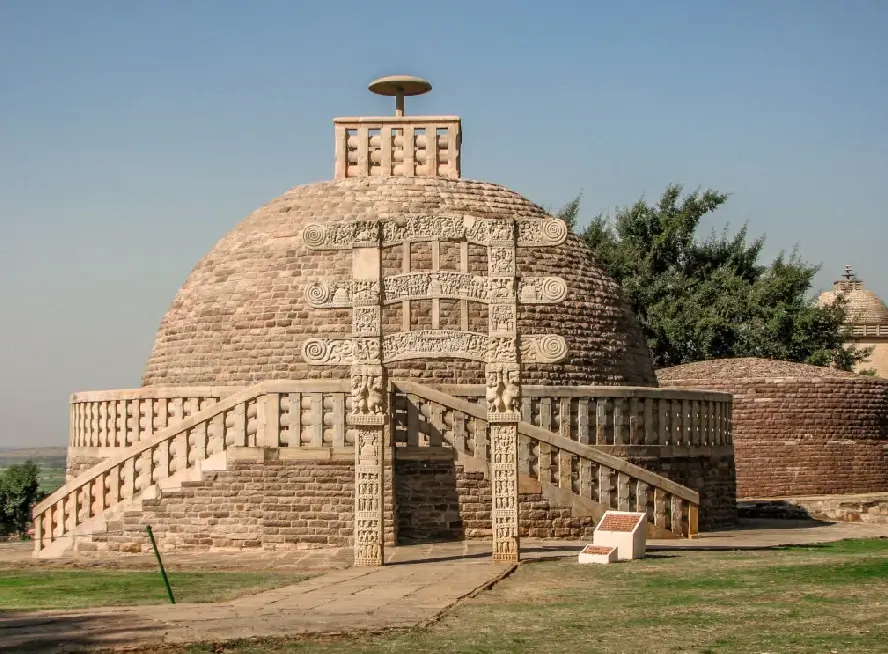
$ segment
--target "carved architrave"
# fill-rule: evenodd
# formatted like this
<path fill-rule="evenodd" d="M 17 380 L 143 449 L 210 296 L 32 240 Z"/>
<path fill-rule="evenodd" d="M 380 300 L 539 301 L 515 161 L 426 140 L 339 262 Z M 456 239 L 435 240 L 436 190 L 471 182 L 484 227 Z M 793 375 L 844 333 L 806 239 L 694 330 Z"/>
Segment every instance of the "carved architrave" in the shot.
<path fill-rule="evenodd" d="M 487 300 L 488 290 L 487 278 L 466 273 L 450 271 L 425 271 L 408 273 L 387 277 L 383 281 L 383 304 L 391 304 L 407 300 L 438 299 L 457 299 L 483 302 Z"/>
<path fill-rule="evenodd" d="M 355 244 L 374 243 L 374 231 L 382 227 L 382 247 L 400 244 L 408 240 L 414 242 L 466 240 L 470 243 L 487 246 L 512 239 L 506 231 L 512 224 L 510 220 L 481 218 L 469 215 L 444 214 L 440 215 L 420 215 L 398 220 L 337 222 L 325 224 L 310 224 L 302 230 L 301 239 L 308 248 L 322 250 L 351 249 Z M 565 222 L 556 218 L 520 218 L 513 221 L 517 226 L 517 235 L 514 241 L 517 247 L 542 247 L 559 245 L 565 241 L 568 231 Z"/>
<path fill-rule="evenodd" d="M 495 277 L 491 278 L 451 271 L 422 271 L 391 276 L 383 279 L 382 305 L 390 305 L 405 301 L 432 299 L 451 299 L 490 303 L 515 297 L 515 279 L 511 277 Z M 378 295 L 377 285 L 370 280 L 317 280 L 306 286 L 305 295 L 306 302 L 313 308 L 347 308 L 375 303 Z M 520 304 L 548 304 L 561 302 L 567 295 L 567 286 L 563 279 L 558 277 L 523 277 L 518 284 L 518 299 Z"/>
<path fill-rule="evenodd" d="M 408 332 L 398 332 L 385 335 L 383 342 L 383 358 L 385 362 L 422 358 L 455 358 L 482 361 L 486 360 L 489 347 L 489 336 L 480 333 L 444 330 L 420 330 Z"/>
<path fill-rule="evenodd" d="M 513 336 L 488 336 L 479 333 L 444 330 L 422 330 L 413 332 L 398 332 L 386 335 L 383 339 L 383 348 L 380 354 L 379 338 L 338 339 L 310 338 L 303 342 L 302 350 L 303 360 L 312 365 L 350 365 L 354 363 L 370 363 L 380 361 L 380 355 L 383 363 L 419 358 L 454 358 L 486 362 L 490 361 L 517 362 L 516 342 L 520 344 L 520 358 L 522 363 L 552 363 L 562 361 L 567 356 L 567 344 L 562 336 L 553 334 Z"/>
<path fill-rule="evenodd" d="M 304 341 L 302 347 L 302 356 L 304 361 L 311 365 L 351 365 L 354 360 L 354 346 L 351 339 L 339 339 L 311 338 Z"/>

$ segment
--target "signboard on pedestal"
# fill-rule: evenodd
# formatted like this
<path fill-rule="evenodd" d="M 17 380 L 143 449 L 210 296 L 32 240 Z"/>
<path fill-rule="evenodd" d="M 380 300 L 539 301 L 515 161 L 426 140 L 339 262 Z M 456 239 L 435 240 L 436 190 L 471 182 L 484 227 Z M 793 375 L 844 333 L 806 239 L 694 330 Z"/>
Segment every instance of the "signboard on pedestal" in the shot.
<path fill-rule="evenodd" d="M 593 536 L 593 546 L 616 547 L 618 560 L 628 560 L 645 557 L 646 549 L 646 525 L 647 513 L 641 513 L 614 511 L 606 511 L 595 530 Z"/>

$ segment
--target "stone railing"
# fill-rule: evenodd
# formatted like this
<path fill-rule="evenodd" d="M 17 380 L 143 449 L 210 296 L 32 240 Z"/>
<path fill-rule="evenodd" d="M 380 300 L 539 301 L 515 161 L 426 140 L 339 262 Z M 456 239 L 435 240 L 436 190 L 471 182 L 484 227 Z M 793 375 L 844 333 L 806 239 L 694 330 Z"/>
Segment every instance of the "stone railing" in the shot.
<path fill-rule="evenodd" d="M 102 516 L 105 510 L 124 501 L 145 496 L 145 492 L 176 480 L 184 480 L 190 472 L 201 470 L 201 463 L 231 448 L 244 447 L 298 448 L 305 447 L 346 447 L 345 417 L 348 381 L 267 382 L 231 393 L 112 456 L 71 480 L 36 506 L 33 512 L 35 524 L 35 548 L 38 552 L 50 544 L 69 535 L 86 522 Z"/>
<path fill-rule="evenodd" d="M 609 446 L 712 447 L 732 445 L 731 418 L 732 396 L 727 393 L 667 389 L 589 386 L 561 387 L 524 386 L 522 390 L 522 421 L 582 444 L 603 447 Z M 475 403 L 484 403 L 485 386 L 443 386 L 435 387 L 447 394 Z"/>
<path fill-rule="evenodd" d="M 646 512 L 652 524 L 681 536 L 695 536 L 698 530 L 699 493 L 589 445 L 522 421 L 519 425 L 519 474 L 598 503 L 609 509 Z M 394 386 L 395 440 L 399 447 L 451 447 L 455 450 L 483 461 L 490 461 L 490 445 L 487 428 L 486 409 L 481 403 L 468 401 L 438 390 L 411 382 L 395 382 Z M 619 394 L 610 397 L 631 399 Z M 618 389 L 624 394 L 629 389 Z"/>
<path fill-rule="evenodd" d="M 460 178 L 461 120 L 454 116 L 389 116 L 385 117 L 368 117 L 338 118 L 334 120 L 336 145 L 335 164 L 335 179 L 370 176 L 415 176 Z"/>
<path fill-rule="evenodd" d="M 846 334 L 855 337 L 867 337 L 888 338 L 888 324 L 878 325 L 880 324 L 850 324 L 845 327 Z"/>
<path fill-rule="evenodd" d="M 125 448 L 150 438 L 154 435 L 212 406 L 226 396 L 244 389 L 240 387 L 212 387 L 192 388 L 173 387 L 75 393 L 71 399 L 70 448 Z M 345 446 L 344 414 L 350 397 L 341 383 L 280 382 L 281 392 L 270 394 L 279 405 L 280 421 L 279 446 L 290 447 Z M 298 406 L 300 411 L 291 413 L 291 406 Z"/>
<path fill-rule="evenodd" d="M 72 395 L 70 401 L 70 422 L 69 447 L 129 447 L 178 422 L 205 409 L 226 395 L 239 390 L 237 387 L 180 387 L 176 388 L 147 388 L 124 390 L 81 392 Z"/>

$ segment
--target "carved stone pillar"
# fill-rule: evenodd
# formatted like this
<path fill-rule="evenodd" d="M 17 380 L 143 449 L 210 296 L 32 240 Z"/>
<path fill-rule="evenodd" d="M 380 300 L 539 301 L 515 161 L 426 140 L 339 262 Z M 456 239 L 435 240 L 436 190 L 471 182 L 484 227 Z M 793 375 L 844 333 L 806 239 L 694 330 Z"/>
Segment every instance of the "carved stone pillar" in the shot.
<path fill-rule="evenodd" d="M 518 562 L 520 553 L 518 499 L 517 431 L 521 407 L 520 351 L 517 330 L 516 225 L 510 220 L 501 222 L 488 247 L 489 304 L 488 309 L 490 345 L 486 367 L 486 398 L 491 447 L 490 473 L 492 494 L 491 521 L 493 542 L 492 557 L 494 561 Z"/>
<path fill-rule="evenodd" d="M 357 229 L 352 251 L 353 261 L 352 279 L 355 286 L 364 292 L 355 294 L 352 315 L 352 405 L 347 422 L 353 432 L 355 451 L 354 566 L 375 566 L 384 564 L 384 458 L 387 422 L 386 398 L 387 382 L 382 360 L 381 302 L 381 247 L 379 222 L 371 221 L 360 225 Z"/>

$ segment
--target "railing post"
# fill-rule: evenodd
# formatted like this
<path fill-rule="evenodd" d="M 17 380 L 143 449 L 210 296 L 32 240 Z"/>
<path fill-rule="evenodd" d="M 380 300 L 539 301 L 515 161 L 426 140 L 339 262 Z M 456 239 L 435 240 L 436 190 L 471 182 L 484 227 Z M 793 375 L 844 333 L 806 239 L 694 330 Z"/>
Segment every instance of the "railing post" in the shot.
<path fill-rule="evenodd" d="M 43 514 L 38 514 L 34 520 L 35 535 L 34 540 L 34 551 L 38 552 L 42 549 L 43 541 Z"/>
<path fill-rule="evenodd" d="M 688 534 L 688 538 L 696 538 L 698 535 L 698 506 L 692 503 L 689 503 L 688 518 L 688 523 L 689 527 Z"/>

